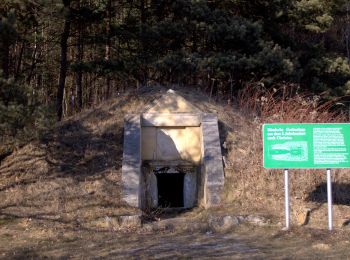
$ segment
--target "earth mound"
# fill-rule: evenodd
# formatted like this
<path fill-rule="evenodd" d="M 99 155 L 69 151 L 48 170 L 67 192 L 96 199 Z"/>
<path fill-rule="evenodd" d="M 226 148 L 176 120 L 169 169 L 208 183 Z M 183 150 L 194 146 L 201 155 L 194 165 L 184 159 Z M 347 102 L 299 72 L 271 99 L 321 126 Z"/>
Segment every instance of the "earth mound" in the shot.
<path fill-rule="evenodd" d="M 123 138 L 123 120 L 126 113 L 140 113 L 146 106 L 166 92 L 166 88 L 154 87 L 123 94 L 109 100 L 94 108 L 86 110 L 59 123 L 39 139 L 26 145 L 1 161 L 0 170 L 0 218 L 20 218 L 56 224 L 88 228 L 102 226 L 119 216 L 141 214 L 138 210 L 130 207 L 121 200 L 121 170 Z M 174 89 L 181 95 L 204 112 L 217 113 L 219 120 L 219 127 L 225 174 L 225 189 L 222 195 L 223 206 L 215 212 L 230 212 L 234 214 L 259 214 L 267 215 L 277 223 L 283 221 L 283 173 L 263 169 L 262 162 L 261 119 L 246 111 L 235 108 L 226 102 L 213 100 L 198 89 L 178 87 Z M 301 172 L 291 174 L 292 221 L 299 224 L 326 225 L 326 211 L 322 175 L 319 171 Z M 338 171 L 335 175 L 336 180 L 342 183 L 342 189 L 335 189 L 335 199 L 342 198 L 335 209 L 336 226 L 341 226 L 347 219 L 350 214 L 349 205 L 349 194 L 344 187 L 350 183 L 347 173 Z"/>

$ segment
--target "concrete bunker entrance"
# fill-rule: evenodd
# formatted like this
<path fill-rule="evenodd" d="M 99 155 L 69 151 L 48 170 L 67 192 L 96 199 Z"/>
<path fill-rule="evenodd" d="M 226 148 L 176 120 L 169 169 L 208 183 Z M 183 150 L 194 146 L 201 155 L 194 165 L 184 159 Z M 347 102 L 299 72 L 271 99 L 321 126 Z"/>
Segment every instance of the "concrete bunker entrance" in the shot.
<path fill-rule="evenodd" d="M 220 196 L 224 182 L 224 175 L 218 127 L 218 120 L 215 114 L 201 112 L 182 97 L 170 89 L 168 92 L 154 102 L 149 108 L 139 115 L 126 115 L 124 129 L 124 143 L 122 172 L 123 192 L 123 198 L 129 205 L 143 209 L 162 208 L 179 208 L 188 209 L 197 206 L 209 207 L 219 205 L 221 200 Z"/>

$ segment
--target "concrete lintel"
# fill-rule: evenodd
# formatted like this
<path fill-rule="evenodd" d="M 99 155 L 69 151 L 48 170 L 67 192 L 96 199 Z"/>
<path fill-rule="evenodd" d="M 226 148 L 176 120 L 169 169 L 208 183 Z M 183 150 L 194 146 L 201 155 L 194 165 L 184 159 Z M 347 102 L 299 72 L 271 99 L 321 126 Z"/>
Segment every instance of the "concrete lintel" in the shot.
<path fill-rule="evenodd" d="M 189 126 L 196 127 L 200 126 L 201 122 L 201 118 L 200 114 L 194 113 L 179 113 L 165 114 L 149 113 L 145 113 L 143 114 L 142 115 L 142 126 L 145 127 L 150 127 L 171 126 L 179 127 L 183 126 L 184 127 Z"/>

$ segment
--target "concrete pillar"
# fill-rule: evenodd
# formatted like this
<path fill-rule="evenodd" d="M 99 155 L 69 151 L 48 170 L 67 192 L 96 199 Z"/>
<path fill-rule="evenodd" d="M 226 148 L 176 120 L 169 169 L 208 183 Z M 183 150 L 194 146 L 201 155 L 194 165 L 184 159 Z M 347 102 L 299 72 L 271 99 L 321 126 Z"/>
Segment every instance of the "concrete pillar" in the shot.
<path fill-rule="evenodd" d="M 224 171 L 222 161 L 222 156 L 219 136 L 218 121 L 216 114 L 203 114 L 202 119 L 203 157 L 202 161 L 203 163 L 202 168 L 204 176 L 204 197 L 205 207 L 208 207 L 220 205 L 221 201 L 221 194 L 224 184 Z"/>
<path fill-rule="evenodd" d="M 122 174 L 122 199 L 126 202 L 131 206 L 136 207 L 140 207 L 139 195 L 140 191 L 141 164 L 141 124 L 140 115 L 126 115 L 124 123 L 124 140 L 123 151 Z"/>

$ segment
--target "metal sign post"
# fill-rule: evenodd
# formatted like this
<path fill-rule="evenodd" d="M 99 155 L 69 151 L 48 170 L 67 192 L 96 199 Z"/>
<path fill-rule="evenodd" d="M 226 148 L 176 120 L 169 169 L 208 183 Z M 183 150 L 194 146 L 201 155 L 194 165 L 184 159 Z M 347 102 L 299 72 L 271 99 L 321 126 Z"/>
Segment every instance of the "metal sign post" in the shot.
<path fill-rule="evenodd" d="M 289 198 L 289 184 L 288 169 L 285 169 L 284 172 L 285 191 L 285 213 L 286 229 L 289 229 L 290 225 L 290 215 Z"/>
<path fill-rule="evenodd" d="M 328 212 L 328 229 L 331 231 L 333 228 L 333 223 L 332 206 L 332 187 L 331 174 L 331 170 L 329 169 L 327 169 L 327 194 Z"/>

